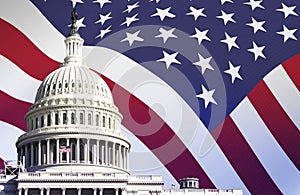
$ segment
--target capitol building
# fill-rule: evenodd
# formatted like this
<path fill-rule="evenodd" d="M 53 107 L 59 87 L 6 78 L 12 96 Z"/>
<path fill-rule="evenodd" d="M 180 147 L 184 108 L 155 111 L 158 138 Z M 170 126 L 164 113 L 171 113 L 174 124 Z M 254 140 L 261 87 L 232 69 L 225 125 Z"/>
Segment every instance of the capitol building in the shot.
<path fill-rule="evenodd" d="M 122 119 L 122 115 L 114 104 L 112 94 L 108 86 L 100 76 L 84 64 L 82 49 L 84 40 L 79 35 L 76 25 L 76 12 L 73 11 L 71 28 L 69 36 L 65 39 L 66 51 L 66 56 L 59 68 L 48 75 L 38 89 L 34 103 L 26 114 L 27 132 L 19 137 L 16 144 L 20 169 L 17 174 L 0 174 L 0 195 L 104 195 L 200 195 L 204 194 L 213 195 L 241 195 L 243 190 L 200 189 L 201 183 L 197 178 L 183 178 L 179 181 L 180 189 L 171 188 L 164 189 L 163 177 L 155 175 L 131 175 L 129 171 L 129 158 L 131 145 L 128 139 L 121 132 L 120 126 Z"/>

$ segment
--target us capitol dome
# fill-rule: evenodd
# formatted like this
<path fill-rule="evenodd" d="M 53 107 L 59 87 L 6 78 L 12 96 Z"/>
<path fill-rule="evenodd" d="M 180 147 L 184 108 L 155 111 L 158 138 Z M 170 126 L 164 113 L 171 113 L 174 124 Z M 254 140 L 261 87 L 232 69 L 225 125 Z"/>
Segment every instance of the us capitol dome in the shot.
<path fill-rule="evenodd" d="M 127 173 L 128 169 L 128 155 L 130 148 L 130 144 L 126 137 L 121 134 L 120 125 L 122 117 L 117 108 L 114 104 L 111 92 L 104 80 L 96 73 L 83 64 L 82 52 L 83 40 L 78 33 L 74 20 L 69 37 L 65 40 L 66 48 L 66 56 L 59 68 L 48 75 L 41 84 L 36 95 L 35 101 L 26 115 L 25 118 L 27 125 L 27 133 L 19 137 L 16 145 L 18 149 L 18 160 L 24 161 L 24 165 L 27 171 L 52 171 L 56 170 L 69 171 L 71 169 L 78 170 L 83 169 L 90 172 L 101 171 Z M 68 166 L 71 162 L 72 167 Z"/>
<path fill-rule="evenodd" d="M 180 182 L 180 189 L 164 190 L 162 177 L 154 175 L 130 175 L 129 170 L 129 156 L 131 145 L 128 139 L 121 132 L 120 128 L 122 116 L 118 109 L 114 104 L 112 94 L 108 86 L 100 76 L 85 65 L 82 53 L 83 41 L 76 28 L 77 15 L 74 9 L 72 15 L 72 23 L 69 35 L 65 40 L 66 50 L 66 56 L 59 68 L 48 75 L 41 84 L 38 89 L 34 103 L 30 108 L 25 117 L 27 125 L 27 132 L 19 137 L 16 143 L 18 157 L 18 161 L 22 167 L 17 175 L 0 175 L 0 195 L 4 194 L 9 195 L 15 194 L 22 195 L 173 195 L 185 194 L 189 195 L 210 194 L 243 194 L 240 190 L 233 190 L 199 189 L 199 182 L 197 178 L 183 178 Z"/>

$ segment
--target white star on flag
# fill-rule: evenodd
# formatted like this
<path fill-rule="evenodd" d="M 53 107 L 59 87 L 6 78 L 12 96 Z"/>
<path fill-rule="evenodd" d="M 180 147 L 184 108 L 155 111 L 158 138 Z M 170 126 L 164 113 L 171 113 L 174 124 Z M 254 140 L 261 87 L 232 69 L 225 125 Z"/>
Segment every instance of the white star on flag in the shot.
<path fill-rule="evenodd" d="M 138 14 L 133 15 L 135 16 L 130 17 L 126 17 L 125 21 L 121 24 L 121 26 L 125 24 L 127 25 L 128 28 L 130 26 L 132 22 L 140 20 L 138 19 L 140 18 L 136 18 Z"/>
<path fill-rule="evenodd" d="M 139 2 L 134 3 L 136 4 L 131 5 L 127 5 L 127 9 L 122 12 L 122 13 L 127 12 L 129 13 L 134 9 L 139 7 Z"/>
<path fill-rule="evenodd" d="M 242 66 L 233 66 L 233 65 L 229 60 L 229 69 L 224 71 L 226 73 L 230 75 L 231 77 L 232 85 L 237 77 L 239 79 L 242 80 L 243 80 L 239 73 L 240 67 Z"/>
<path fill-rule="evenodd" d="M 230 37 L 225 31 L 225 39 L 220 41 L 226 44 L 227 44 L 228 48 L 228 51 L 230 51 L 232 47 L 239 48 L 239 47 L 236 43 L 237 36 Z"/>
<path fill-rule="evenodd" d="M 252 17 L 251 20 L 252 18 L 252 23 L 245 24 L 248 26 L 252 27 L 254 32 L 254 34 L 259 30 L 266 32 L 267 32 L 263 26 L 265 22 L 266 21 L 261 21 L 259 22 L 255 20 L 256 19 Z"/>
<path fill-rule="evenodd" d="M 134 42 L 134 41 L 138 41 L 140 42 L 145 40 L 137 35 L 140 33 L 140 30 L 134 33 L 130 33 L 126 32 L 126 39 L 125 37 L 122 41 L 121 39 L 121 42 L 128 41 L 129 44 L 131 47 Z"/>
<path fill-rule="evenodd" d="M 215 91 L 215 89 L 213 89 L 209 91 L 206 89 L 204 85 L 202 85 L 202 94 L 199 94 L 195 96 L 202 99 L 203 99 L 205 104 L 205 108 L 207 108 L 210 102 L 211 103 L 217 104 L 218 103 L 214 100 L 213 95 Z"/>
<path fill-rule="evenodd" d="M 185 15 L 193 15 L 196 22 L 196 20 L 197 20 L 199 16 L 206 17 L 208 17 L 203 13 L 204 9 L 205 8 L 201 8 L 197 9 L 192 6 L 190 6 L 190 8 L 191 12 L 190 12 Z"/>
<path fill-rule="evenodd" d="M 111 15 L 111 12 L 107 13 L 109 14 L 103 15 L 101 14 L 99 15 L 100 19 L 94 23 L 99 23 L 100 22 L 102 26 L 107 20 L 108 20 L 112 18 L 110 15 Z"/>
<path fill-rule="evenodd" d="M 211 41 L 210 38 L 207 37 L 208 30 L 200 31 L 199 29 L 195 28 L 196 33 L 193 35 L 189 37 L 196 38 L 198 41 L 198 43 L 200 46 L 203 40 Z"/>
<path fill-rule="evenodd" d="M 248 51 L 253 53 L 255 57 L 255 62 L 258 58 L 259 57 L 266 58 L 264 54 L 263 55 L 263 51 L 265 47 L 266 46 L 262 46 L 258 47 L 255 42 L 251 42 L 253 43 L 253 48 L 248 49 Z"/>
<path fill-rule="evenodd" d="M 283 26 L 283 31 L 277 32 L 277 34 L 279 34 L 283 36 L 284 37 L 284 41 L 285 43 L 288 39 L 292 39 L 297 40 L 296 36 L 293 34 L 298 30 L 296 29 L 288 29 L 284 24 Z"/>
<path fill-rule="evenodd" d="M 102 39 L 105 35 L 106 34 L 110 32 L 111 32 L 111 26 L 109 26 L 109 27 L 103 30 L 100 30 L 100 34 L 95 37 L 96 38 L 100 37 Z"/>
<path fill-rule="evenodd" d="M 198 55 L 199 61 L 193 63 L 193 64 L 198 66 L 201 67 L 201 71 L 202 75 L 205 73 L 206 69 L 213 70 L 215 69 L 210 65 L 210 60 L 211 62 L 212 57 L 209 57 L 205 58 L 198 53 Z"/>
<path fill-rule="evenodd" d="M 287 6 L 283 3 L 281 3 L 282 7 L 281 9 L 276 9 L 276 11 L 279 11 L 284 13 L 285 18 L 286 18 L 290 15 L 298 16 L 298 14 L 293 10 L 297 7 L 295 6 L 291 6 L 289 7 Z"/>
<path fill-rule="evenodd" d="M 166 41 L 170 38 L 177 38 L 177 36 L 173 34 L 173 33 L 176 28 L 173 28 L 169 30 L 163 29 L 165 28 L 160 28 L 159 30 L 160 34 L 154 37 L 157 38 L 162 38 L 164 43 L 166 43 Z"/>
<path fill-rule="evenodd" d="M 162 22 L 165 18 L 166 17 L 173 18 L 177 16 L 175 15 L 174 14 L 169 12 L 171 8 L 172 7 L 169 7 L 165 9 L 156 8 L 156 10 L 157 12 L 151 15 L 151 17 L 158 16 L 159 16 L 159 17 Z"/>
<path fill-rule="evenodd" d="M 258 1 L 254 0 L 249 0 L 249 2 L 243 3 L 252 7 L 251 8 L 252 11 L 256 9 L 257 8 L 265 9 L 261 4 L 263 0 L 256 0 Z"/>
<path fill-rule="evenodd" d="M 228 14 L 222 10 L 221 11 L 221 15 L 219 16 L 217 16 L 217 18 L 222 19 L 224 23 L 225 26 L 228 22 L 231 22 L 236 23 L 234 19 L 232 18 L 234 15 L 234 13 L 230 13 Z"/>
<path fill-rule="evenodd" d="M 156 61 L 163 62 L 166 64 L 166 68 L 168 69 L 172 63 L 182 64 L 176 59 L 176 57 L 178 54 L 178 52 L 171 54 L 166 53 L 168 52 L 163 51 L 163 53 L 164 57 L 160 59 L 159 59 Z"/>

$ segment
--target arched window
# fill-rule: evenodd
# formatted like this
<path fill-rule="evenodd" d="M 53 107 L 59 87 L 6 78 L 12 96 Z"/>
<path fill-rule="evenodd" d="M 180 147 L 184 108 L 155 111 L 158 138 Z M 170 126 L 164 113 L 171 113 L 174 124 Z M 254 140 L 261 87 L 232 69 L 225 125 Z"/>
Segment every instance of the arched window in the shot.
<path fill-rule="evenodd" d="M 47 116 L 47 126 L 50 126 L 51 124 L 51 115 L 49 113 Z"/>
<path fill-rule="evenodd" d="M 40 125 L 43 129 L 44 125 L 44 116 L 41 116 L 41 123 Z"/>
<path fill-rule="evenodd" d="M 75 124 L 75 113 L 73 111 L 71 114 L 71 124 Z"/>
<path fill-rule="evenodd" d="M 106 120 L 105 116 L 102 116 L 102 127 L 105 127 L 105 120 Z"/>
<path fill-rule="evenodd" d="M 38 116 L 35 120 L 35 129 L 39 128 L 38 127 Z"/>
<path fill-rule="evenodd" d="M 90 112 L 88 115 L 88 125 L 92 125 L 92 118 Z"/>
<path fill-rule="evenodd" d="M 55 113 L 55 125 L 58 125 L 59 123 L 59 114 L 57 113 Z"/>
<path fill-rule="evenodd" d="M 83 113 L 80 113 L 80 124 L 83 124 L 84 122 L 84 120 Z"/>
<path fill-rule="evenodd" d="M 100 115 L 96 114 L 96 126 L 99 126 L 99 116 Z"/>
<path fill-rule="evenodd" d="M 63 124 L 67 124 L 67 113 L 63 113 Z"/>
<path fill-rule="evenodd" d="M 109 116 L 108 121 L 108 128 L 111 129 L 111 118 Z"/>

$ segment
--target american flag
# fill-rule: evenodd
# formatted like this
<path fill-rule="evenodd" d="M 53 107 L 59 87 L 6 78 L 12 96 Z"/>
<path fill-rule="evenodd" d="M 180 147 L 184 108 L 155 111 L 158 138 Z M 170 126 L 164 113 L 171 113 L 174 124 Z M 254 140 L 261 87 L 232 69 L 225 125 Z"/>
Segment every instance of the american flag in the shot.
<path fill-rule="evenodd" d="M 77 25 L 81 36 L 85 41 L 84 51 L 85 63 L 100 74 L 112 90 L 114 101 L 123 116 L 122 128 L 132 143 L 130 167 L 133 174 L 162 174 L 167 184 L 185 177 L 199 177 L 201 188 L 233 188 L 242 189 L 245 194 L 300 194 L 300 136 L 299 132 L 300 124 L 300 30 L 300 4 L 299 0 L 272 1 L 262 0 L 212 0 L 208 1 L 190 0 L 68 0 L 34 0 L 30 1 L 14 0 L 7 1 L 1 0 L 0 13 L 0 50 L 1 54 L 0 89 L 0 111 L 1 129 L 0 156 L 4 159 L 15 153 L 14 145 L 17 137 L 26 130 L 24 116 L 33 101 L 37 89 L 42 80 L 63 61 L 65 54 L 64 40 L 70 30 L 70 13 L 75 5 L 78 15 Z"/>
<path fill-rule="evenodd" d="M 71 146 L 60 146 L 59 151 L 59 152 L 63 153 L 67 153 L 71 152 Z"/>

